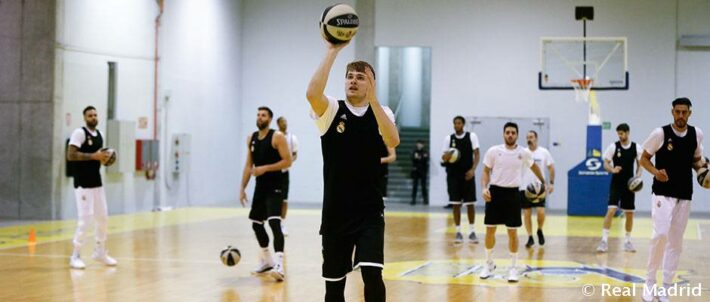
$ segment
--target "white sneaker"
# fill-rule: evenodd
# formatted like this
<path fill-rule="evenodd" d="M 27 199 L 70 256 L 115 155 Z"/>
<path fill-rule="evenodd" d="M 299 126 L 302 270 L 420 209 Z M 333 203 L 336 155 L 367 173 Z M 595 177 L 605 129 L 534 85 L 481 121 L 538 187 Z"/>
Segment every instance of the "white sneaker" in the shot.
<path fill-rule="evenodd" d="M 519 280 L 519 273 L 516 267 L 511 267 L 508 272 L 508 282 L 513 283 L 517 283 Z"/>
<path fill-rule="evenodd" d="M 69 263 L 71 268 L 76 269 L 85 269 L 86 266 L 82 259 L 77 255 L 76 256 L 72 255 L 70 258 L 70 262 Z"/>
<path fill-rule="evenodd" d="M 284 280 L 285 276 L 284 272 L 283 267 L 280 263 L 278 263 L 274 265 L 270 272 L 271 277 L 273 277 L 276 281 L 280 282 Z"/>
<path fill-rule="evenodd" d="M 274 266 L 273 260 L 270 261 L 265 259 L 260 259 L 259 264 L 260 265 L 251 272 L 258 274 L 265 273 L 271 270 Z"/>
<path fill-rule="evenodd" d="M 663 295 L 658 294 L 657 298 L 659 302 L 669 302 L 670 300 L 668 296 L 667 297 L 668 288 L 673 287 L 671 286 L 673 285 L 664 283 L 663 286 L 664 290 L 662 291 Z"/>
<path fill-rule="evenodd" d="M 624 245 L 624 249 L 626 252 L 630 252 L 635 253 L 636 251 L 636 250 L 633 245 L 630 241 L 626 241 Z"/>
<path fill-rule="evenodd" d="M 282 220 L 281 226 L 281 230 L 284 237 L 287 237 L 288 235 L 287 227 L 286 226 L 283 222 Z"/>
<path fill-rule="evenodd" d="M 107 266 L 115 266 L 117 265 L 117 261 L 115 259 L 108 255 L 108 251 L 105 248 L 101 247 L 97 247 L 94 251 L 92 257 L 94 260 L 102 263 Z"/>
<path fill-rule="evenodd" d="M 479 278 L 482 279 L 488 279 L 492 274 L 496 267 L 496 266 L 493 261 L 488 261 L 484 266 L 482 270 L 479 275 Z"/>
<path fill-rule="evenodd" d="M 645 302 L 650 302 L 654 301 L 655 297 L 654 298 L 653 293 L 651 290 L 653 286 L 653 284 L 645 283 L 645 285 L 642 291 L 642 300 Z"/>
<path fill-rule="evenodd" d="M 596 250 L 598 252 L 603 253 L 607 252 L 608 248 L 608 244 L 607 241 L 603 240 L 601 240 Z"/>

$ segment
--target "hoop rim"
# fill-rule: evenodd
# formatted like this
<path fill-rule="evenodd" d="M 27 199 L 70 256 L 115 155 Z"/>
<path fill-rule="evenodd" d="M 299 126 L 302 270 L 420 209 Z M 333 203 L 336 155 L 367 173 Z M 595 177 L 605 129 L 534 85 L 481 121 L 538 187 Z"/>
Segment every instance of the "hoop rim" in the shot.
<path fill-rule="evenodd" d="M 593 79 L 573 79 L 569 81 L 572 83 L 572 84 L 574 88 L 580 87 L 578 88 L 582 89 L 587 89 L 592 86 L 590 85 L 593 83 Z"/>

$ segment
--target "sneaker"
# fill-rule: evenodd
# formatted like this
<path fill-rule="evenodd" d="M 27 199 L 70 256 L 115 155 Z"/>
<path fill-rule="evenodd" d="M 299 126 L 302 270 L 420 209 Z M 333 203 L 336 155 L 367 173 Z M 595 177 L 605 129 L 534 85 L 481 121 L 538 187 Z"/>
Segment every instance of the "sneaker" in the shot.
<path fill-rule="evenodd" d="M 535 243 L 534 244 L 534 240 L 532 236 L 529 236 L 528 239 L 527 243 L 525 245 L 526 248 L 528 248 L 532 247 Z"/>
<path fill-rule="evenodd" d="M 508 282 L 513 283 L 517 283 L 519 280 L 519 273 L 516 267 L 512 267 L 509 269 L 508 276 Z"/>
<path fill-rule="evenodd" d="M 72 256 L 70 257 L 70 261 L 69 263 L 71 268 L 76 269 L 85 269 L 86 266 L 82 259 L 77 255 L 78 256 Z"/>
<path fill-rule="evenodd" d="M 487 279 L 492 275 L 494 270 L 496 269 L 496 266 L 493 261 L 488 261 L 484 266 L 482 270 L 479 275 L 479 278 L 482 279 Z"/>
<path fill-rule="evenodd" d="M 541 229 L 538 229 L 537 231 L 538 241 L 540 246 L 544 246 L 545 242 L 544 234 L 543 233 Z"/>
<path fill-rule="evenodd" d="M 285 275 L 284 272 L 283 267 L 281 264 L 277 263 L 277 264 L 273 266 L 273 267 L 269 272 L 271 277 L 273 277 L 276 281 L 280 282 L 284 280 Z"/>
<path fill-rule="evenodd" d="M 100 262 L 107 266 L 115 266 L 117 265 L 117 261 L 115 259 L 108 255 L 108 251 L 105 248 L 101 247 L 97 247 L 94 251 L 92 257 L 95 261 Z"/>
<path fill-rule="evenodd" d="M 608 249 L 608 245 L 607 241 L 601 240 L 596 250 L 598 252 L 602 253 L 606 253 Z"/>
<path fill-rule="evenodd" d="M 269 261 L 264 259 L 260 259 L 259 264 L 260 265 L 251 272 L 258 274 L 259 274 L 267 272 L 271 270 L 274 266 L 274 265 L 273 261 Z"/>
<path fill-rule="evenodd" d="M 479 243 L 479 241 L 475 233 L 476 232 L 472 232 L 470 233 L 468 238 L 469 238 L 470 243 L 477 244 Z"/>
<path fill-rule="evenodd" d="M 655 298 L 650 290 L 650 286 L 647 291 L 645 288 L 641 291 L 643 291 L 642 296 L 642 300 L 645 302 L 653 302 Z"/>
<path fill-rule="evenodd" d="M 664 290 L 663 291 L 659 291 L 659 293 L 663 293 L 657 296 L 658 301 L 661 302 L 669 302 L 670 300 L 668 296 L 668 289 L 673 285 L 664 283 L 663 286 Z"/>
<path fill-rule="evenodd" d="M 287 237 L 288 235 L 287 227 L 286 226 L 283 222 L 282 220 L 281 226 L 281 230 L 284 237 Z"/>
<path fill-rule="evenodd" d="M 463 242 L 463 238 L 462 233 L 458 232 L 457 232 L 455 236 L 454 243 L 458 244 Z"/>
<path fill-rule="evenodd" d="M 630 241 L 626 241 L 624 245 L 624 250 L 627 252 L 635 253 L 636 251 L 635 247 L 633 245 Z"/>

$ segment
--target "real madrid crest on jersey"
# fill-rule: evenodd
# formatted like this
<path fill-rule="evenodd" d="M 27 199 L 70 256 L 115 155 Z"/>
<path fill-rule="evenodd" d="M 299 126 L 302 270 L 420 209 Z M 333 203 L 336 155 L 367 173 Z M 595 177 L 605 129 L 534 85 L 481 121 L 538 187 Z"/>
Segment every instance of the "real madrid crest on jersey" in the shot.
<path fill-rule="evenodd" d="M 668 151 L 672 151 L 673 149 L 672 139 L 669 138 L 667 142 L 667 149 Z"/>
<path fill-rule="evenodd" d="M 616 156 L 619 158 L 621 157 L 621 151 L 622 150 L 618 149 L 617 150 Z"/>
<path fill-rule="evenodd" d="M 255 146 L 255 141 L 252 141 L 250 148 L 250 151 L 253 152 L 254 152 Z"/>
<path fill-rule="evenodd" d="M 345 129 L 345 123 L 344 121 L 340 121 L 336 128 L 337 132 L 340 133 L 345 133 L 343 132 L 347 129 Z"/>
<path fill-rule="evenodd" d="M 86 143 L 90 146 L 93 145 L 93 142 L 91 138 L 88 138 L 88 142 Z"/>

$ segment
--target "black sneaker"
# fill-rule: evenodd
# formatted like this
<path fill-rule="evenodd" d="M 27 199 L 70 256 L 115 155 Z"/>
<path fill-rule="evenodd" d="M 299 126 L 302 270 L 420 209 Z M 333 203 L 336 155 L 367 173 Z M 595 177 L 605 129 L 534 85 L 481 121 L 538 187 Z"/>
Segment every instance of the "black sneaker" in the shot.
<path fill-rule="evenodd" d="M 528 240 L 525 246 L 526 248 L 530 248 L 531 247 L 535 244 L 532 236 L 530 236 L 529 235 Z"/>
<path fill-rule="evenodd" d="M 538 241 L 541 246 L 543 246 L 545 244 L 545 240 L 544 235 L 541 229 L 538 229 L 537 231 Z"/>

